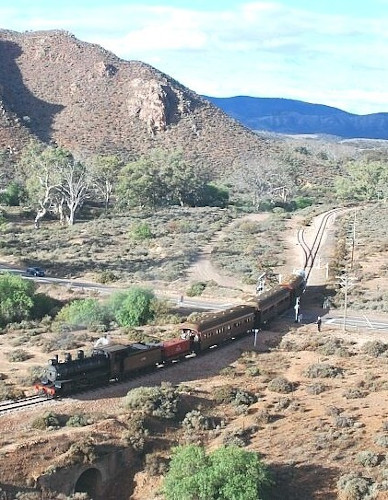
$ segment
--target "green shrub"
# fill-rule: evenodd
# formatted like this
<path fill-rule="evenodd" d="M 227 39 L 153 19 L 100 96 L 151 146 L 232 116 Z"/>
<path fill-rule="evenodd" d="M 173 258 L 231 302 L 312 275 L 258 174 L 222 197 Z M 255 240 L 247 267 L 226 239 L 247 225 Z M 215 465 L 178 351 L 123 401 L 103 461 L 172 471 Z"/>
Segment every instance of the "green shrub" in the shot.
<path fill-rule="evenodd" d="M 135 241 L 142 241 L 154 238 L 150 227 L 147 223 L 140 223 L 133 226 L 130 233 L 130 237 Z"/>
<path fill-rule="evenodd" d="M 80 414 L 75 414 L 69 417 L 67 421 L 66 422 L 66 426 L 71 427 L 81 427 L 89 425 L 93 423 L 93 420 L 88 416 L 82 413 Z"/>
<path fill-rule="evenodd" d="M 72 443 L 67 453 L 67 461 L 68 465 L 79 464 L 93 463 L 98 457 L 96 447 L 90 437 L 88 437 L 83 440 L 80 440 L 74 443 Z"/>
<path fill-rule="evenodd" d="M 166 500 L 222 499 L 227 500 L 263 500 L 271 498 L 270 489 L 272 482 L 268 469 L 262 462 L 257 453 L 245 450 L 235 446 L 224 446 L 207 455 L 202 447 L 191 445 L 174 448 L 168 472 L 165 477 L 163 489 Z"/>
<path fill-rule="evenodd" d="M 9 273 L 0 273 L 0 326 L 30 318 L 34 303 L 33 297 L 36 287 L 35 283 L 31 280 L 27 280 L 23 279 L 19 276 L 13 275 Z"/>
<path fill-rule="evenodd" d="M 149 415 L 169 419 L 174 419 L 177 414 L 180 401 L 180 396 L 176 389 L 169 383 L 162 383 L 161 387 L 140 387 L 130 390 L 124 400 L 124 406 L 129 409 L 137 410 Z"/>
<path fill-rule="evenodd" d="M 198 296 L 202 295 L 203 291 L 206 289 L 207 285 L 207 283 L 203 282 L 196 282 L 192 284 L 186 291 L 187 296 L 191 297 Z"/>
<path fill-rule="evenodd" d="M 33 307 L 31 313 L 32 319 L 40 319 L 45 317 L 47 322 L 47 317 L 53 317 L 57 312 L 62 305 L 62 302 L 47 295 L 42 293 L 36 293 L 33 297 Z"/>
<path fill-rule="evenodd" d="M 63 323 L 73 326 L 80 327 L 88 327 L 92 324 L 105 324 L 109 323 L 109 316 L 104 305 L 100 304 L 98 300 L 90 298 L 91 299 L 78 299 L 73 301 L 62 308 L 56 317 L 56 322 Z"/>
<path fill-rule="evenodd" d="M 33 420 L 31 425 L 33 429 L 44 430 L 49 428 L 53 428 L 56 429 L 60 427 L 60 423 L 59 418 L 55 413 L 49 412 L 47 412 L 42 415 L 37 417 Z"/>
<path fill-rule="evenodd" d="M 154 314 L 153 303 L 156 299 L 152 291 L 138 287 L 133 287 L 125 292 L 120 292 L 113 294 L 109 302 L 109 307 L 114 318 L 119 326 L 140 326 L 145 324 L 154 318 Z"/>

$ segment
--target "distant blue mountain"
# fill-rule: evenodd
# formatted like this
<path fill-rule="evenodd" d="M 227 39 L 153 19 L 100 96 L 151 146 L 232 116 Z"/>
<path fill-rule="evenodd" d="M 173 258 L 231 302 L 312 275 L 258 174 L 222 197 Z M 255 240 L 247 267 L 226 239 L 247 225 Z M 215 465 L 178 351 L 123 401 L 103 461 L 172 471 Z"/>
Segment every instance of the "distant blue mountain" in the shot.
<path fill-rule="evenodd" d="M 250 129 L 257 131 L 267 131 L 285 134 L 325 134 L 348 138 L 388 139 L 388 113 L 379 113 L 364 115 L 358 115 L 349 113 L 333 107 L 317 104 L 313 104 L 302 101 L 278 98 L 260 98 L 244 96 L 239 96 L 227 98 L 221 98 L 202 96 Z"/>

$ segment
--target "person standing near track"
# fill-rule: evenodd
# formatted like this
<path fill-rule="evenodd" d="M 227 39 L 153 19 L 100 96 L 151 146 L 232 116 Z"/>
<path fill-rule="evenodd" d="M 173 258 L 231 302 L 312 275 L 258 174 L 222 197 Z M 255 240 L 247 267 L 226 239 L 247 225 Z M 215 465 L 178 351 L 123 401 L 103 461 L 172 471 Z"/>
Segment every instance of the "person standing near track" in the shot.
<path fill-rule="evenodd" d="M 318 332 L 322 332 L 321 331 L 322 320 L 320 316 L 319 315 L 316 322 L 317 326 Z"/>

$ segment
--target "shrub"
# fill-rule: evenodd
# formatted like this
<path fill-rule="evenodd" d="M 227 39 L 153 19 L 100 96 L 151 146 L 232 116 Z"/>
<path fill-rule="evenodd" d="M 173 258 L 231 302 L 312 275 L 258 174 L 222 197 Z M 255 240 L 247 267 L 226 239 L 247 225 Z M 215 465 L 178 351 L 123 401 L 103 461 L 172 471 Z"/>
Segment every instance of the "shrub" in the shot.
<path fill-rule="evenodd" d="M 192 410 L 186 414 L 182 422 L 182 428 L 187 432 L 208 430 L 214 427 L 214 423 L 212 419 L 203 415 L 199 410 Z"/>
<path fill-rule="evenodd" d="M 268 469 L 261 461 L 257 453 L 244 450 L 235 446 L 224 446 L 214 451 L 207 456 L 203 448 L 198 446 L 188 445 L 174 449 L 168 473 L 166 474 L 163 489 L 166 500 L 199 499 L 208 499 L 217 498 L 227 500 L 257 500 L 270 498 L 270 488 L 272 481 Z"/>
<path fill-rule="evenodd" d="M 31 313 L 32 319 L 40 319 L 46 317 L 46 322 L 48 317 L 53 317 L 62 305 L 62 302 L 47 295 L 42 293 L 36 293 L 33 297 L 33 307 Z"/>
<path fill-rule="evenodd" d="M 373 498 L 373 492 L 372 488 L 373 484 L 372 480 L 370 478 L 366 478 L 359 474 L 355 473 L 349 473 L 351 474 L 346 474 L 340 477 L 337 483 L 338 495 L 338 500 L 364 500 L 368 499 Z"/>
<path fill-rule="evenodd" d="M 362 350 L 361 348 L 362 353 L 375 357 L 377 357 L 381 355 L 387 351 L 388 349 L 388 344 L 386 344 L 378 340 L 374 341 L 369 341 L 364 344 L 363 343 Z"/>
<path fill-rule="evenodd" d="M 81 413 L 82 414 L 75 414 L 69 417 L 69 418 L 66 422 L 66 426 L 71 427 L 81 427 L 89 425 L 93 423 L 93 420 L 85 414 Z"/>
<path fill-rule="evenodd" d="M 190 297 L 199 296 L 201 295 L 206 288 L 207 284 L 204 282 L 194 282 L 186 291 L 186 295 Z"/>
<path fill-rule="evenodd" d="M 157 476 L 159 477 L 165 475 L 168 470 L 168 460 L 164 457 L 160 455 L 156 454 L 147 454 L 145 458 L 145 470 L 149 475 L 153 476 Z"/>
<path fill-rule="evenodd" d="M 112 314 L 119 326 L 140 326 L 145 324 L 149 321 L 153 319 L 154 315 L 153 303 L 156 299 L 152 291 L 138 287 L 133 287 L 125 292 L 120 292 L 113 294 L 109 302 L 109 307 Z"/>
<path fill-rule="evenodd" d="M 245 371 L 246 375 L 255 377 L 260 375 L 260 371 L 258 367 L 256 366 L 248 366 Z"/>
<path fill-rule="evenodd" d="M 16 349 L 8 353 L 7 357 L 8 361 L 13 362 L 22 362 L 30 358 L 31 357 L 29 353 L 22 349 Z"/>
<path fill-rule="evenodd" d="M 342 428 L 353 427 L 355 422 L 355 420 L 353 417 L 349 417 L 345 415 L 338 415 L 334 417 L 334 422 L 336 427 L 338 428 Z"/>
<path fill-rule="evenodd" d="M 375 436 L 374 442 L 378 445 L 384 448 L 388 448 L 388 434 L 379 434 Z"/>
<path fill-rule="evenodd" d="M 0 274 L 0 326 L 16 321 L 20 321 L 29 318 L 34 304 L 33 297 L 36 287 L 35 283 L 30 280 L 25 280 L 18 276 L 8 273 Z"/>
<path fill-rule="evenodd" d="M 284 393 L 284 394 L 292 392 L 294 388 L 294 384 L 283 377 L 276 377 L 270 381 L 268 385 L 268 389 L 271 391 L 280 393 Z"/>
<path fill-rule="evenodd" d="M 306 391 L 307 393 L 312 395 L 316 395 L 320 394 L 326 390 L 326 386 L 322 383 L 320 382 L 316 382 L 318 383 L 314 383 L 306 387 Z"/>
<path fill-rule="evenodd" d="M 141 411 L 146 414 L 168 419 L 172 419 L 176 417 L 180 400 L 180 395 L 172 385 L 168 383 L 162 383 L 161 387 L 140 387 L 130 390 L 125 398 L 124 403 L 125 407 L 129 409 L 135 409 Z"/>
<path fill-rule="evenodd" d="M 96 460 L 98 456 L 96 450 L 96 448 L 91 438 L 88 437 L 82 441 L 72 443 L 67 453 L 67 462 L 69 465 L 72 464 L 92 463 Z"/>
<path fill-rule="evenodd" d="M 214 392 L 214 397 L 216 402 L 220 404 L 225 403 L 231 403 L 235 406 L 249 406 L 257 401 L 257 397 L 253 394 L 247 391 L 229 386 L 222 386 L 217 388 Z"/>
<path fill-rule="evenodd" d="M 341 368 L 330 365 L 323 363 L 315 364 L 309 366 L 305 372 L 305 376 L 309 378 L 334 378 L 339 377 L 343 375 L 343 371 Z"/>
<path fill-rule="evenodd" d="M 357 462 L 365 467 L 373 467 L 378 465 L 380 458 L 379 460 L 379 455 L 369 450 L 365 450 L 358 453 L 356 457 Z"/>
<path fill-rule="evenodd" d="M 23 398 L 25 396 L 24 392 L 19 389 L 13 385 L 9 384 L 3 381 L 5 380 L 0 380 L 0 401 L 10 400 L 14 400 Z"/>
<path fill-rule="evenodd" d="M 147 223 L 143 222 L 145 223 L 140 223 L 133 226 L 130 233 L 130 237 L 135 241 L 142 241 L 154 238 L 150 227 Z"/>
<path fill-rule="evenodd" d="M 31 425 L 33 429 L 44 430 L 49 428 L 53 428 L 56 429 L 60 427 L 59 417 L 55 413 L 49 412 L 47 412 L 42 415 L 37 417 L 33 420 Z"/>
<path fill-rule="evenodd" d="M 146 442 L 145 439 L 148 436 L 149 432 L 146 426 L 145 416 L 138 413 L 131 415 L 129 422 L 128 420 L 127 430 L 123 432 L 122 438 L 128 446 L 131 446 L 134 450 L 139 452 L 143 451 Z"/>
<path fill-rule="evenodd" d="M 362 398 L 366 397 L 367 393 L 364 391 L 359 390 L 361 389 L 355 388 L 349 388 L 344 391 L 343 396 L 347 399 L 355 399 Z"/>
<path fill-rule="evenodd" d="M 60 323 L 65 323 L 69 325 L 80 327 L 81 326 L 88 327 L 92 324 L 100 323 L 101 324 L 105 324 L 109 323 L 109 316 L 105 307 L 99 303 L 96 299 L 82 299 L 78 300 L 75 300 L 62 308 L 56 317 L 56 320 Z"/>

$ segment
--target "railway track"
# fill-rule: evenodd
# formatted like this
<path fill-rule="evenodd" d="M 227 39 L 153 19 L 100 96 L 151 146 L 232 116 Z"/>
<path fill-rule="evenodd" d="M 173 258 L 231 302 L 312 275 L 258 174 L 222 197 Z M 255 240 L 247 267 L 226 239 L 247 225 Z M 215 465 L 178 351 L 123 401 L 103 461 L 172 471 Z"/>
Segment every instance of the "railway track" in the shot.
<path fill-rule="evenodd" d="M 9 400 L 0 402 L 0 416 L 4 414 L 27 408 L 33 406 L 40 404 L 47 403 L 51 400 L 44 396 L 35 395 L 37 396 L 32 396 L 17 400 Z"/>
<path fill-rule="evenodd" d="M 307 282 L 313 267 L 319 250 L 321 245 L 328 221 L 336 214 L 344 210 L 341 208 L 337 208 L 329 211 L 324 214 L 320 222 L 320 224 L 315 234 L 315 237 L 310 247 L 306 240 L 306 228 L 301 228 L 298 230 L 297 237 L 298 242 L 304 254 L 304 263 L 303 268 L 305 272 L 306 276 L 306 282 Z"/>

